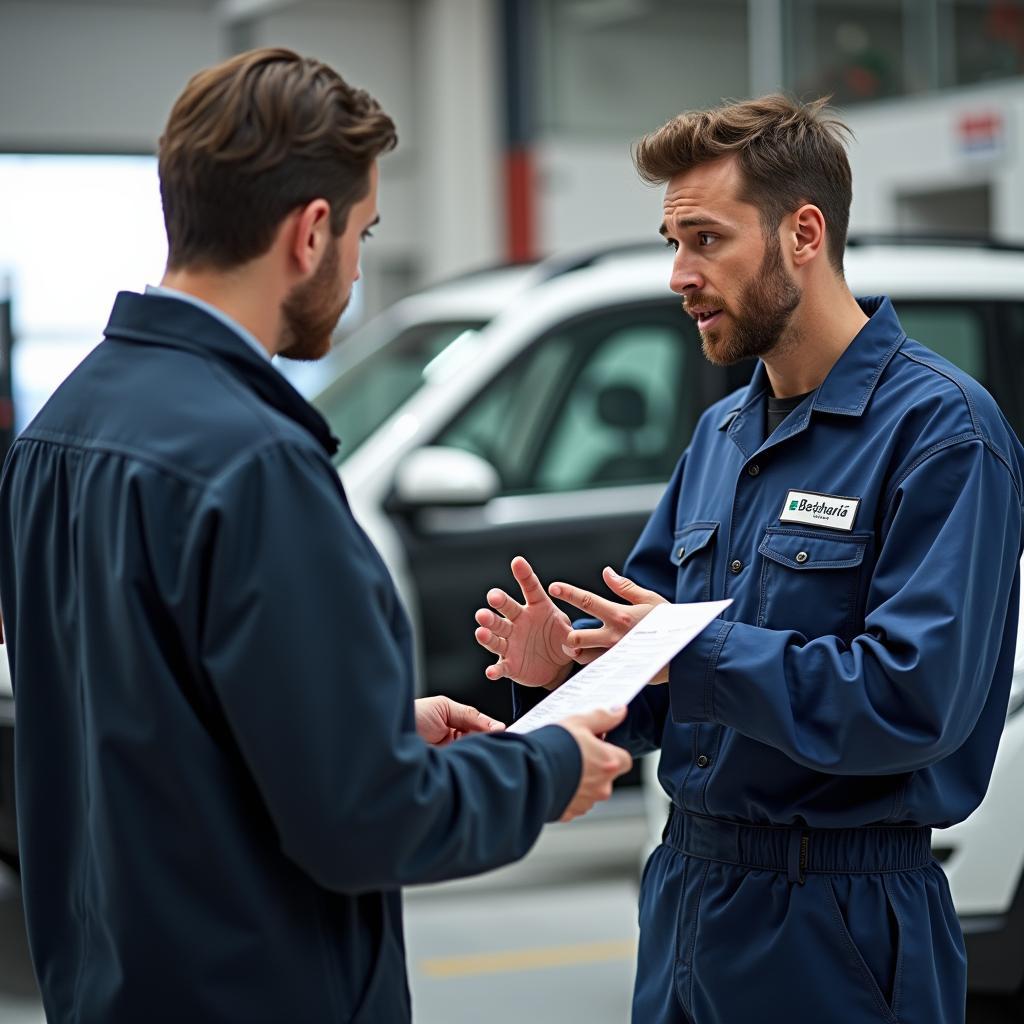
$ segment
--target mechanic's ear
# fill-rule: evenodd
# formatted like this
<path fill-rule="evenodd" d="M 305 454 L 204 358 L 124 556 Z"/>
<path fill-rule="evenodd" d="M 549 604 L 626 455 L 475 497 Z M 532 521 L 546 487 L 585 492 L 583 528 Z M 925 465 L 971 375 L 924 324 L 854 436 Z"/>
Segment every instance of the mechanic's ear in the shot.
<path fill-rule="evenodd" d="M 795 266 L 799 267 L 805 265 L 817 257 L 825 248 L 826 223 L 820 209 L 812 204 L 805 204 L 792 215 L 792 258 Z"/>

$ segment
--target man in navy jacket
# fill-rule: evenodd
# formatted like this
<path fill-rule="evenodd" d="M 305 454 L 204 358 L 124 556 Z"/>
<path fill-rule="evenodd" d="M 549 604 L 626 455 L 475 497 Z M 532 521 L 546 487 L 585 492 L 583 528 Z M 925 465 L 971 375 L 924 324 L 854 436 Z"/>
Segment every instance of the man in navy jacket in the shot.
<path fill-rule="evenodd" d="M 610 737 L 635 754 L 661 748 L 659 778 L 673 805 L 663 840 L 646 866 L 640 900 L 641 932 L 633 1012 L 637 1024 L 734 1024 L 744 1022 L 956 1024 L 963 1021 L 966 983 L 963 942 L 944 873 L 930 854 L 930 830 L 965 819 L 984 797 L 1006 713 L 1018 617 L 1024 450 L 992 399 L 977 383 L 905 333 L 888 298 L 853 298 L 841 272 L 851 194 L 850 170 L 838 127 L 820 108 L 770 97 L 681 115 L 642 141 L 635 154 L 642 176 L 665 185 L 662 234 L 675 251 L 671 285 L 699 326 L 705 354 L 716 364 L 759 357 L 750 385 L 706 411 L 621 575 L 605 569 L 604 580 L 625 605 L 555 582 L 548 591 L 603 621 L 570 625 L 553 604 L 533 601 L 528 614 L 505 615 L 512 598 L 493 590 L 479 616 L 478 641 L 501 657 L 487 674 L 551 688 L 567 675 L 570 660 L 592 661 L 659 602 L 732 598 L 732 605 L 632 702 L 626 722 Z M 521 559 L 515 575 L 534 591 L 541 585 Z M 543 659 L 530 635 L 552 637 Z"/>
<path fill-rule="evenodd" d="M 488 870 L 526 854 L 545 822 L 584 813 L 628 767 L 629 755 L 597 738 L 625 714 L 600 712 L 522 737 L 442 697 L 414 703 L 410 628 L 381 558 L 353 519 L 330 457 L 337 446 L 325 423 L 270 364 L 272 353 L 312 359 L 324 353 L 358 270 L 359 243 L 376 219 L 376 156 L 395 145 L 394 125 L 373 100 L 321 64 L 281 49 L 244 54 L 194 77 L 171 113 L 160 147 L 161 187 L 169 240 L 168 270 L 160 288 L 118 296 L 102 342 L 65 383 L 13 446 L 0 487 L 0 587 L 16 700 L 16 776 L 24 902 L 33 961 L 50 1024 L 402 1022 L 410 1019 L 398 887 Z"/>

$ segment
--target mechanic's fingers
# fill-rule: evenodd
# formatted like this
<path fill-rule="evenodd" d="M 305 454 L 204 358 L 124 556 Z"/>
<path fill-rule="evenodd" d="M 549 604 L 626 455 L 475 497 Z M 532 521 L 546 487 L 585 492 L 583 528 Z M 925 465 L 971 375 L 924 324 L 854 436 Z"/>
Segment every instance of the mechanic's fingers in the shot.
<path fill-rule="evenodd" d="M 486 599 L 489 606 L 499 612 L 513 623 L 523 611 L 523 606 L 520 605 L 501 589 L 493 588 L 486 594 Z"/>
<path fill-rule="evenodd" d="M 499 661 L 485 668 L 485 676 L 490 680 L 497 681 L 507 676 L 507 664 L 503 659 L 499 659 Z"/>
<path fill-rule="evenodd" d="M 479 625 L 488 629 L 492 632 L 499 636 L 507 638 L 511 636 L 512 630 L 512 625 L 510 621 L 488 609 L 479 609 L 475 614 L 475 620 Z"/>
<path fill-rule="evenodd" d="M 601 648 L 607 649 L 614 645 L 624 634 L 620 631 L 615 631 L 606 626 L 599 628 L 572 630 L 565 638 L 565 645 L 577 649 Z"/>
<path fill-rule="evenodd" d="M 494 654 L 501 656 L 506 652 L 508 644 L 507 640 L 497 635 L 490 630 L 484 627 L 479 627 L 474 631 L 474 636 L 477 642 L 487 650 Z"/>
<path fill-rule="evenodd" d="M 610 566 L 603 569 L 602 576 L 605 583 L 612 591 L 632 604 L 655 604 L 666 603 L 665 598 L 655 592 L 643 588 L 631 580 L 618 574 Z"/>
<path fill-rule="evenodd" d="M 527 560 L 521 556 L 516 556 L 511 563 L 512 572 L 518 583 L 526 601 L 527 605 L 543 602 L 547 600 L 547 596 L 541 583 Z"/>
<path fill-rule="evenodd" d="M 563 645 L 562 650 L 565 655 L 573 659 L 577 664 L 586 665 L 596 660 L 604 654 L 607 649 L 597 648 L 584 648 L 586 649 L 567 647 Z"/>
<path fill-rule="evenodd" d="M 551 583 L 548 589 L 549 594 L 554 598 L 572 605 L 604 621 L 621 611 L 622 606 L 611 602 L 591 592 L 561 582 Z"/>

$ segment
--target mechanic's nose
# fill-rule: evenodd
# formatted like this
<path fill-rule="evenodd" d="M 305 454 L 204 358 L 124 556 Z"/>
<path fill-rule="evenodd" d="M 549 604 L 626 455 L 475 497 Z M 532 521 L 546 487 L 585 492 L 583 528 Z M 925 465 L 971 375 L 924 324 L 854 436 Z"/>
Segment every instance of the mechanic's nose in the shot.
<path fill-rule="evenodd" d="M 673 265 L 670 281 L 670 289 L 677 294 L 684 295 L 691 291 L 699 290 L 704 286 L 703 278 L 694 267 L 692 257 L 681 248 L 676 254 Z"/>

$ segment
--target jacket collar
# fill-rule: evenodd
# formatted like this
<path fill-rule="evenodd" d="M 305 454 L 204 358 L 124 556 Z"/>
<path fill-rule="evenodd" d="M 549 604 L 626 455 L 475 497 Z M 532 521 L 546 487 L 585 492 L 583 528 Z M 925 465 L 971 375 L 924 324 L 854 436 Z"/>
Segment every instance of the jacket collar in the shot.
<path fill-rule="evenodd" d="M 806 428 L 813 412 L 860 417 L 864 412 L 885 368 L 906 337 L 888 297 L 867 297 L 856 300 L 869 319 L 833 366 L 820 386 L 787 420 L 779 436 L 773 435 L 773 445 Z M 726 431 L 748 455 L 759 447 L 764 436 L 752 444 L 755 423 L 757 432 L 763 429 L 762 401 L 770 387 L 765 365 L 758 360 L 750 383 L 719 425 L 719 430 Z"/>
<path fill-rule="evenodd" d="M 308 431 L 332 457 L 340 443 L 332 434 L 325 420 L 270 363 L 250 348 L 232 328 L 195 305 L 171 297 L 119 292 L 103 335 L 108 338 L 180 349 L 220 363 L 264 401 Z"/>

